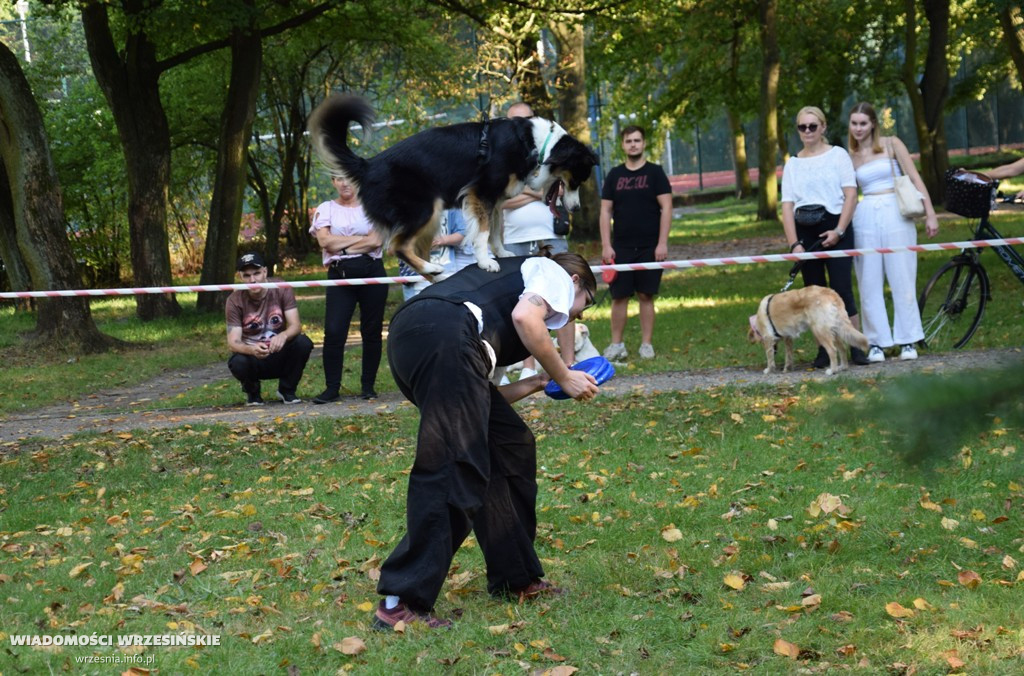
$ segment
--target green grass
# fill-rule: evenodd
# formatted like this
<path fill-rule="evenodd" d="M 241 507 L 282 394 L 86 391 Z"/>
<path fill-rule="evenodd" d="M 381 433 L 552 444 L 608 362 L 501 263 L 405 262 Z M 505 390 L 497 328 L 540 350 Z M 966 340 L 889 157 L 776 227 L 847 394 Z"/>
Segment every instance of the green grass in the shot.
<path fill-rule="evenodd" d="M 538 548 L 550 578 L 571 591 L 567 598 L 520 606 L 489 599 L 479 550 L 471 539 L 458 554 L 437 611 L 458 617 L 454 630 L 432 633 L 414 625 L 405 635 L 377 634 L 368 627 L 377 571 L 403 530 L 405 485 L 418 420 L 413 410 L 347 421 L 292 421 L 263 426 L 198 428 L 83 437 L 55 444 L 25 444 L 0 459 L 0 585 L 3 634 L 218 634 L 223 645 L 203 648 L 146 647 L 161 673 L 270 673 L 296 667 L 304 673 L 332 673 L 341 668 L 364 673 L 510 673 L 567 665 L 598 673 L 792 672 L 795 662 L 772 651 L 777 638 L 796 645 L 804 667 L 845 666 L 877 674 L 900 662 L 926 673 L 945 673 L 950 649 L 976 673 L 1015 673 L 1023 666 L 1019 592 L 1020 560 L 1021 432 L 996 425 L 930 473 L 903 465 L 890 448 L 890 434 L 865 422 L 837 428 L 832 417 L 886 385 L 838 378 L 823 384 L 602 400 L 590 405 L 532 399 L 521 407 L 537 435 L 539 459 Z M 74 657 L 116 654 L 117 649 L 68 647 L 54 653 L 15 647 L 0 653 L 0 662 L 16 674 L 62 669 L 86 673 Z M 812 515 L 808 510 L 822 492 L 837 496 L 847 512 Z M 365 641 L 366 652 L 349 657 L 333 647 L 352 635 Z M 912 617 L 896 619 L 885 611 L 890 602 L 915 610 Z M 973 590 L 959 581 L 960 570 L 976 572 L 983 582 Z M 813 593 L 821 602 L 801 605 Z"/>

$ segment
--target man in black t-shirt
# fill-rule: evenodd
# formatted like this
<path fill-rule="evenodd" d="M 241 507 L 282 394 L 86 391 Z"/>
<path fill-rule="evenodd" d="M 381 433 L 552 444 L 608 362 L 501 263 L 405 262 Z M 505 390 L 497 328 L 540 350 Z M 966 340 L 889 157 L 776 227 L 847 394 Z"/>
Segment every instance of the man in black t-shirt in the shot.
<path fill-rule="evenodd" d="M 644 130 L 631 124 L 622 130 L 621 135 L 626 162 L 613 168 L 608 174 L 603 184 L 600 220 L 603 264 L 663 261 L 667 259 L 667 248 L 672 212 L 671 186 L 661 166 L 646 161 Z M 611 303 L 611 344 L 604 350 L 604 356 L 611 361 L 622 361 L 628 356 L 623 337 L 626 324 L 629 298 L 635 293 L 639 302 L 639 315 L 641 330 L 640 358 L 650 359 L 655 356 L 652 344 L 655 312 L 653 299 L 660 287 L 662 270 L 640 271 L 620 271 L 610 285 Z"/>

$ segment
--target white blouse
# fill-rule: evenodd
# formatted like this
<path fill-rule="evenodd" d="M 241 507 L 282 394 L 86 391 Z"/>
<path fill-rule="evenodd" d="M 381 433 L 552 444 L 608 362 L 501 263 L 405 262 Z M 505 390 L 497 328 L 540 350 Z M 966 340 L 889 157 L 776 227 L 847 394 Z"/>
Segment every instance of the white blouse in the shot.
<path fill-rule="evenodd" d="M 851 158 L 845 149 L 834 145 L 829 151 L 812 157 L 804 158 L 793 156 L 786 162 L 783 172 L 781 201 L 794 203 L 794 208 L 811 205 L 823 205 L 829 213 L 837 214 L 841 213 L 845 198 L 842 188 L 857 187 L 856 176 Z"/>

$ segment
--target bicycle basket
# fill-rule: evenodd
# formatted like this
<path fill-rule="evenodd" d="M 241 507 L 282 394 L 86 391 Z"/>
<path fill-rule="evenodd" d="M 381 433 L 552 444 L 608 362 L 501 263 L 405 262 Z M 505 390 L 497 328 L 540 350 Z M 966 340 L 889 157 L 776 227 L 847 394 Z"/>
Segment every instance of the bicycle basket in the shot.
<path fill-rule="evenodd" d="M 988 214 L 992 207 L 998 182 L 983 174 L 962 169 L 949 169 L 946 174 L 946 210 L 968 218 L 979 218 Z"/>

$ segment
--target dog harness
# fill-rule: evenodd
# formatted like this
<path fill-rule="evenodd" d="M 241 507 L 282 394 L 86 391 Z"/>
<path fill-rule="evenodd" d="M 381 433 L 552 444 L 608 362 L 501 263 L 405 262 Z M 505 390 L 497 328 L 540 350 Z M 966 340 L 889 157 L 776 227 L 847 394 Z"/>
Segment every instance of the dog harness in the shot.
<path fill-rule="evenodd" d="M 782 337 L 777 330 L 770 316 L 770 305 L 773 298 L 775 294 L 773 294 L 768 297 L 765 310 L 765 314 L 774 337 L 777 339 L 782 338 Z"/>

